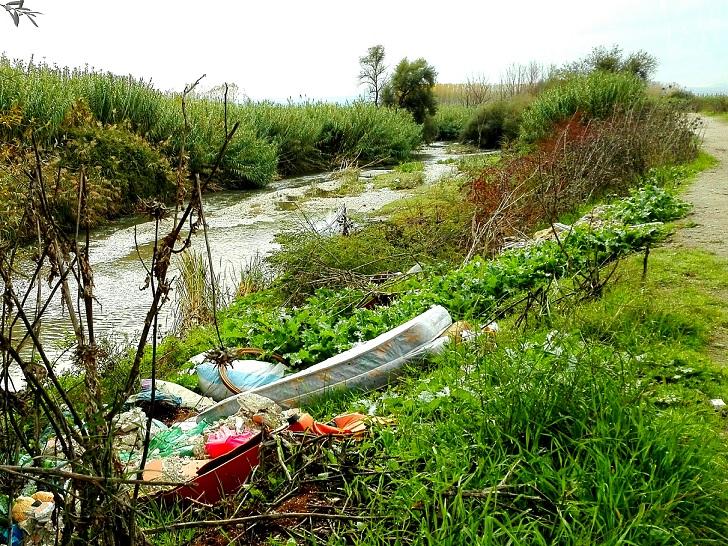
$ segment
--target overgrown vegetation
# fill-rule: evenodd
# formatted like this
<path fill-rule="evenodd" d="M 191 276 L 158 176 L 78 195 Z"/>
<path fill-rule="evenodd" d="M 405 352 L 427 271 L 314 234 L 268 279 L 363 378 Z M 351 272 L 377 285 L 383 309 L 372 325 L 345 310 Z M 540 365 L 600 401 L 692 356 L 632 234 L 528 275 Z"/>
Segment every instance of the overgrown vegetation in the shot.
<path fill-rule="evenodd" d="M 637 107 L 623 112 L 619 105 L 614 105 L 610 116 L 603 119 L 584 120 L 577 115 L 558 126 L 528 154 L 512 154 L 493 166 L 485 169 L 473 183 L 470 195 L 481 219 L 477 242 L 482 251 L 498 247 L 507 238 L 558 221 L 560 216 L 587 201 L 600 198 L 610 193 L 623 194 L 653 167 L 683 163 L 695 158 L 699 150 L 695 134 L 696 123 L 668 106 Z"/>
<path fill-rule="evenodd" d="M 0 163 L 0 173 L 10 187 L 19 183 L 14 167 L 23 162 L 17 157 L 30 147 L 31 133 L 38 143 L 51 180 L 57 177 L 59 207 L 64 206 L 62 195 L 77 196 L 72 181 L 78 178 L 78 170 L 83 164 L 99 198 L 99 221 L 128 211 L 137 200 L 152 196 L 163 199 L 169 196 L 173 180 L 169 163 L 176 165 L 181 154 L 186 158 L 187 176 L 208 174 L 215 161 L 226 127 L 239 126 L 223 157 L 216 179 L 228 188 L 262 187 L 275 176 L 301 174 L 359 161 L 367 163 L 403 161 L 421 141 L 422 130 L 405 110 L 380 108 L 364 103 L 341 105 L 311 102 L 297 105 L 224 101 L 222 96 L 213 98 L 187 97 L 187 130 L 181 106 L 181 96 L 161 93 L 146 81 L 99 72 L 63 69 L 46 65 L 26 64 L 2 58 L 0 62 L 0 131 L 4 140 Z M 11 206 L 4 228 L 6 233 L 16 233 L 22 211 Z M 15 202 L 10 195 L 5 202 L 11 205 Z"/>
<path fill-rule="evenodd" d="M 460 131 L 459 139 L 464 142 L 470 142 L 481 148 L 493 149 L 501 147 L 505 144 L 516 139 L 519 135 L 524 106 L 512 100 L 508 102 L 502 101 L 494 102 L 481 107 Z"/>
<path fill-rule="evenodd" d="M 219 102 L 191 99 L 186 110 L 194 122 L 180 134 L 161 138 L 180 118 L 160 116 L 174 101 L 135 81 L 90 74 L 65 75 L 44 68 L 19 75 L 22 81 L 43 80 L 47 93 L 8 102 L 0 129 L 21 143 L 31 127 L 45 144 L 46 163 L 38 156 L 28 189 L 38 233 L 56 276 L 75 266 L 87 315 L 75 313 L 71 298 L 64 300 L 75 324 L 81 378 L 55 379 L 52 364 L 41 354 L 51 386 L 17 352 L 4 354 L 6 374 L 11 356 L 36 394 L 35 416 L 6 410 L 4 452 L 15 463 L 21 448 L 5 440 L 12 433 L 28 454 L 39 456 L 41 413 L 59 431 L 81 501 L 65 498 L 62 484 L 51 482 L 63 507 L 64 533 L 79 530 L 82 539 L 121 542 L 141 538 L 136 510 L 152 521 L 173 518 L 116 498 L 122 489 L 102 481 L 79 481 L 79 475 L 116 476 L 110 424 L 141 374 L 166 377 L 194 387 L 194 378 L 183 372 L 188 357 L 212 348 L 251 346 L 282 354 L 294 369 L 304 368 L 389 330 L 438 303 L 475 332 L 498 318 L 502 333 L 452 345 L 424 369 L 412 369 L 405 383 L 363 400 L 357 392 L 329 396 L 311 409 L 318 414 L 356 408 L 395 419 L 397 429 L 378 424 L 360 443 L 290 442 L 278 437 L 255 479 L 239 496 L 208 512 L 215 517 L 269 512 L 326 492 L 326 510 L 342 506 L 364 518 L 312 526 L 268 525 L 241 530 L 246 540 L 274 538 L 366 544 L 557 543 L 717 543 L 728 537 L 728 477 L 722 418 L 707 405 L 708 398 L 728 395 L 726 376 L 711 360 L 712 337 L 727 329 L 725 264 L 705 255 L 652 249 L 667 233 L 665 225 L 689 210 L 673 191 L 708 159 L 697 155 L 696 125 L 669 104 L 647 102 L 642 74 L 620 64 L 556 81 L 525 111 L 517 144 L 502 153 L 463 162 L 463 175 L 423 188 L 422 163 L 405 163 L 372 184 L 414 189 L 411 197 L 386 207 L 377 218 L 356 218 L 342 234 L 282 233 L 280 250 L 263 263 L 259 256 L 243 270 L 237 299 L 208 326 L 218 302 L 202 258 L 189 254 L 184 261 L 185 338 L 168 338 L 157 347 L 157 309 L 168 297 L 167 267 L 188 219 L 191 232 L 204 224 L 199 194 L 190 201 L 169 235 L 156 241 L 148 278 L 153 300 L 133 359 L 106 352 L 93 337 L 93 299 L 86 247 L 67 241 L 57 225 L 41 223 L 41 211 L 72 226 L 74 202 L 86 232 L 104 199 L 124 202 L 116 187 L 146 195 L 164 194 L 172 180 L 167 156 L 187 150 L 190 171 L 234 185 L 262 180 L 276 172 L 299 172 L 343 158 L 404 157 L 421 135 L 409 114 L 363 105 L 229 105 L 228 121 Z M 479 107 L 476 144 L 486 147 L 516 138 L 519 115 L 509 102 Z M 7 309 L 22 309 L 11 280 L 13 254 L 2 252 Z M 600 206 L 571 227 L 555 229 L 554 222 L 599 201 Z M 68 91 L 57 82 L 91 93 L 58 106 L 50 98 Z M 520 71 L 506 82 L 514 97 L 529 79 Z M 166 212 L 158 202 L 147 201 L 144 210 L 159 222 Z M 25 148 L 11 143 L 5 152 L 32 164 Z M 219 178 L 214 173 L 215 141 L 224 154 Z M 354 192 L 362 188 L 358 171 L 345 171 Z M 56 180 L 52 201 L 45 198 L 44 180 Z M 7 234 L 23 228 L 23 217 L 4 225 Z M 464 119 L 461 111 L 451 111 L 451 127 Z M 83 457 L 74 457 L 74 441 L 85 447 Z M 266 266 L 275 268 L 278 278 L 270 284 Z M 545 226 L 535 241 L 525 235 Z M 28 174 L 17 167 L 8 180 Z M 153 349 L 145 352 L 146 335 L 151 335 Z M 33 441 L 24 441 L 17 419 Z M 300 464 L 293 477 L 285 465 Z M 160 544 L 180 537 L 161 535 Z M 58 134 L 64 139 L 52 156 Z M 69 387 L 83 393 L 68 398 Z M 108 102 L 108 90 L 121 93 Z M 121 116 L 112 103 L 128 110 Z"/>
<path fill-rule="evenodd" d="M 579 280 L 530 269 L 545 256 L 555 256 L 561 247 L 556 241 L 525 251 L 510 252 L 496 262 L 481 261 L 436 279 L 432 289 L 445 296 L 456 317 L 467 317 L 474 326 L 493 319 L 482 299 L 501 285 L 515 292 L 546 285 L 550 304 L 520 331 L 514 319 L 502 319 L 499 337 L 483 336 L 468 344 L 456 344 L 423 369 L 412 368 L 404 383 L 365 398 L 354 392 L 331 397 L 308 409 L 319 415 L 349 410 L 367 411 L 396 420 L 396 427 L 374 424 L 372 435 L 359 442 L 333 444 L 326 442 L 284 443 L 285 462 L 300 471 L 289 481 L 271 456 L 251 485 L 256 495 L 243 494 L 234 514 L 259 513 L 269 501 L 273 509 L 292 496 L 304 504 L 313 492 L 334 489 L 347 499 L 347 511 L 368 517 L 363 521 L 298 527 L 311 540 L 365 544 L 463 544 L 480 540 L 539 544 L 606 543 L 628 540 L 638 543 L 711 543 L 728 534 L 725 456 L 728 452 L 719 434 L 724 416 L 708 405 L 708 399 L 728 396 L 726 374 L 709 360 L 712 334 L 728 327 L 728 315 L 720 304 L 728 287 L 725 265 L 707 254 L 653 250 L 646 279 L 642 255 L 627 258 L 600 299 L 563 300 Z M 637 219 L 673 219 L 680 202 L 650 187 L 615 205 L 625 218 L 639 208 Z M 620 252 L 611 242 L 597 243 L 588 229 L 563 251 L 576 258 L 580 247 Z M 288 526 L 274 525 L 246 531 L 246 537 L 288 536 Z M 617 236 L 628 251 L 646 242 Z M 340 317 L 342 306 L 332 308 L 330 298 L 327 307 Z M 321 315 L 309 315 L 311 325 L 322 319 Z M 325 487 L 315 477 L 326 476 Z"/>
<path fill-rule="evenodd" d="M 556 125 L 568 120 L 576 115 L 583 121 L 606 119 L 612 116 L 617 108 L 627 111 L 639 108 L 646 101 L 645 83 L 638 78 L 629 74 L 598 71 L 586 75 L 570 76 L 563 82 L 544 91 L 524 113 L 520 136 L 527 142 L 535 142 L 548 136 Z"/>
<path fill-rule="evenodd" d="M 362 524 L 340 526 L 333 535 L 356 544 L 410 543 L 415 544 L 522 543 L 535 544 L 608 544 L 626 541 L 637 544 L 706 543 L 721 542 L 727 534 L 726 447 L 720 434 L 726 418 L 707 403 L 709 398 L 727 396 L 726 374 L 706 356 L 711 333 L 728 324 L 728 317 L 720 303 L 728 285 L 724 264 L 706 254 L 660 251 L 653 254 L 647 283 L 642 282 L 640 257 L 628 260 L 602 300 L 553 309 L 546 321 L 524 331 L 456 347 L 437 359 L 427 374 L 415 369 L 406 384 L 360 402 L 355 395 L 323 406 L 320 411 L 374 408 L 375 413 L 397 419 L 397 429 L 376 426 L 372 438 L 343 450 L 329 465 L 345 464 L 360 469 L 346 474 L 341 486 L 372 519 Z"/>

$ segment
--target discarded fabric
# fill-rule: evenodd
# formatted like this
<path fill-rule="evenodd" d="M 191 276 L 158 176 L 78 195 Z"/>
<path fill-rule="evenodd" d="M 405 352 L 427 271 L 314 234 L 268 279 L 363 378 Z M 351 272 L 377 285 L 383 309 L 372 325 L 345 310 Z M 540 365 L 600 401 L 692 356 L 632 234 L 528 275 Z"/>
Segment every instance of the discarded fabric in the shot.
<path fill-rule="evenodd" d="M 283 377 L 287 369 L 284 364 L 252 360 L 235 360 L 226 369 L 227 375 L 231 382 L 243 392 L 249 390 L 269 384 Z M 222 381 L 217 364 L 208 360 L 205 353 L 194 356 L 190 361 L 196 365 L 200 389 L 202 393 L 216 401 L 220 401 L 235 394 L 229 390 Z"/>
<path fill-rule="evenodd" d="M 291 418 L 291 423 L 288 430 L 295 432 L 303 432 L 321 436 L 328 435 L 348 435 L 360 433 L 365 431 L 367 427 L 365 421 L 368 417 L 359 413 L 350 413 L 337 416 L 330 423 L 326 424 L 316 422 L 310 414 L 306 413 L 300 413 Z"/>
<path fill-rule="evenodd" d="M 197 411 L 202 411 L 215 404 L 211 398 L 200 395 L 187 388 L 175 383 L 158 379 L 155 383 L 157 392 L 178 397 L 180 400 L 180 407 L 189 409 L 193 409 Z M 141 381 L 142 387 L 142 391 L 151 391 L 151 379 L 145 379 Z"/>

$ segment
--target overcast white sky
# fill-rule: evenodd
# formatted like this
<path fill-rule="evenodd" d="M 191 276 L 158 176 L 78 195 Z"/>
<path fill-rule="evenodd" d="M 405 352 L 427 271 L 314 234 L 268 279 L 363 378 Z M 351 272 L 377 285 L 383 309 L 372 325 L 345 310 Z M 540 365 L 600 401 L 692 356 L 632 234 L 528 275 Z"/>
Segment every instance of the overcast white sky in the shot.
<path fill-rule="evenodd" d="M 469 74 L 482 73 L 494 81 L 509 63 L 534 61 L 559 64 L 584 56 L 593 46 L 619 44 L 626 51 L 644 49 L 659 58 L 658 80 L 693 87 L 728 86 L 728 0 L 549 0 L 507 0 L 500 2 L 451 0 L 429 1 L 374 0 L 355 2 L 344 0 L 273 1 L 239 0 L 156 0 L 26 0 L 26 6 L 42 12 L 37 29 L 25 20 L 16 30 L 7 14 L 0 13 L 0 49 L 11 57 L 44 59 L 48 62 L 71 66 L 87 65 L 115 72 L 151 78 L 159 88 L 181 90 L 185 84 L 206 72 L 205 86 L 234 81 L 250 98 L 335 98 L 357 96 L 358 59 L 370 45 L 381 43 L 385 48 L 389 65 L 404 57 L 424 57 L 437 68 L 440 82 L 462 82 Z"/>

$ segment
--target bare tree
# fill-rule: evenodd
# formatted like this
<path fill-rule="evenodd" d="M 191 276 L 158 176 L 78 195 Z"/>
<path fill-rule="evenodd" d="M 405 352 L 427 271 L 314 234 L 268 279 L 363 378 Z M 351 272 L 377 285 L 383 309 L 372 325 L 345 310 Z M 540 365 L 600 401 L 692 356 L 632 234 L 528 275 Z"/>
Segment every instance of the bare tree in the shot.
<path fill-rule="evenodd" d="M 385 53 L 383 45 L 375 45 L 367 49 L 367 54 L 359 59 L 360 65 L 359 82 L 367 87 L 368 93 L 373 99 L 374 105 L 379 105 L 380 101 L 380 95 L 385 83 L 385 74 L 387 67 L 384 63 Z"/>
<path fill-rule="evenodd" d="M 491 85 L 488 81 L 486 76 L 482 73 L 468 76 L 464 85 L 464 92 L 465 106 L 477 106 L 485 103 L 489 101 L 491 97 Z"/>
<path fill-rule="evenodd" d="M 500 95 L 503 100 L 520 94 L 527 93 L 534 94 L 546 78 L 547 70 L 543 65 L 535 61 L 531 61 L 527 64 L 522 64 L 514 63 L 507 67 L 501 79 L 499 87 Z"/>
<path fill-rule="evenodd" d="M 35 265 L 26 284 L 16 282 L 19 268 L 16 262 L 18 245 L 0 245 L 0 276 L 3 292 L 0 314 L 1 381 L 0 443 L 3 463 L 0 467 L 2 490 L 11 499 L 27 480 L 35 481 L 53 494 L 56 507 L 57 544 L 147 545 L 148 541 L 137 526 L 137 500 L 150 439 L 151 413 L 148 419 L 141 458 L 131 472 L 122 463 L 112 441 L 116 422 L 125 401 L 137 388 L 148 343 L 151 338 L 151 406 L 155 404 L 156 356 L 159 311 L 168 300 L 172 282 L 168 274 L 172 257 L 188 247 L 193 235 L 204 223 L 201 195 L 220 165 L 230 142 L 239 126 L 235 123 L 225 137 L 211 170 L 201 184 L 198 177 L 196 189 L 186 204 L 178 202 L 172 226 L 164 235 L 161 220 L 170 213 L 164 204 L 152 200 L 140 206 L 155 222 L 155 235 L 151 261 L 144 264 L 147 275 L 144 289 L 150 292 L 150 303 L 136 345 L 123 364 L 107 354 L 94 333 L 94 280 L 89 255 L 89 195 L 93 192 L 82 168 L 78 176 L 76 234 L 69 234 L 61 229 L 47 198 L 47 169 L 34 137 L 28 162 L 22 154 L 18 161 L 26 182 L 27 205 L 25 219 L 38 230 L 38 250 Z M 40 321 L 50 305 L 59 300 L 68 315 L 74 333 L 73 358 L 80 376 L 80 395 L 71 397 L 69 383 L 61 381 L 38 333 Z M 53 459 L 64 466 L 46 469 L 41 463 L 48 458 L 47 447 L 41 440 L 41 429 L 46 423 L 52 432 Z M 25 402 L 11 392 L 10 365 L 21 371 L 26 387 Z M 35 309 L 26 311 L 28 299 L 41 282 L 49 283 L 49 294 L 43 299 L 39 290 Z M 185 89 L 182 100 L 186 136 L 188 130 L 184 99 L 196 84 Z M 23 450 L 35 464 L 19 465 L 19 454 Z M 104 388 L 103 377 L 107 373 L 113 373 L 113 386 Z M 32 345 L 33 353 L 30 357 L 21 349 L 25 343 Z M 186 169 L 183 152 L 180 159 L 180 170 Z"/>

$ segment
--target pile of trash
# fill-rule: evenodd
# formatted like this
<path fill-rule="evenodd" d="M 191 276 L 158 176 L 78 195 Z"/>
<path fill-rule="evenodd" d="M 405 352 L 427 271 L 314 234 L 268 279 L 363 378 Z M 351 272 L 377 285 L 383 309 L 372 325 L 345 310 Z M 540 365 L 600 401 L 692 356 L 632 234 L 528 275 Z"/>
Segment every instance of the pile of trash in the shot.
<path fill-rule="evenodd" d="M 125 411 L 115 417 L 113 445 L 127 475 L 133 478 L 142 466 L 145 441 L 149 438 L 148 453 L 142 469 L 144 498 L 171 500 L 190 499 L 211 505 L 240 488 L 259 464 L 260 447 L 264 438 L 283 432 L 310 435 L 359 437 L 378 418 L 357 413 L 341 414 L 328 423 L 321 423 L 299 409 L 300 402 L 334 388 L 373 389 L 390 382 L 406 363 L 440 350 L 448 343 L 461 343 L 483 333 L 494 334 L 498 328 L 494 322 L 482 328 L 464 322 L 454 323 L 444 308 L 436 306 L 421 315 L 390 331 L 303 371 L 287 375 L 285 364 L 240 359 L 227 362 L 227 377 L 241 393 L 233 394 L 220 376 L 219 363 L 212 362 L 207 352 L 194 358 L 203 396 L 175 383 L 159 380 L 153 383 L 148 379 L 142 380 L 140 390 L 126 401 Z M 0 539 L 9 544 L 52 544 L 55 537 L 52 521 L 58 521 L 52 493 L 37 491 L 30 495 L 17 497 L 8 509 L 14 525 Z M 46 462 L 61 468 L 66 464 L 56 439 L 51 435 L 43 448 Z"/>

